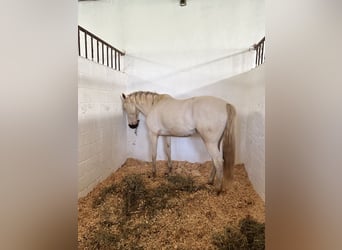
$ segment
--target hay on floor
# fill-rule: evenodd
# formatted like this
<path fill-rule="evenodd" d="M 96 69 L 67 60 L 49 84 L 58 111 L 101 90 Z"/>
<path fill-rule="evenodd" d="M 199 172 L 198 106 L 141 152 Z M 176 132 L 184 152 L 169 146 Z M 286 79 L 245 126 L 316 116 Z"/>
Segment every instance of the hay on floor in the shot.
<path fill-rule="evenodd" d="M 157 175 L 155 179 L 151 178 L 151 163 L 128 158 L 124 165 L 100 184 L 85 197 L 78 200 L 78 237 L 79 249 L 225 249 L 229 249 L 226 245 L 236 242 L 247 249 L 264 249 L 264 233 L 265 211 L 264 203 L 254 190 L 248 178 L 243 165 L 237 165 L 234 169 L 234 179 L 223 193 L 217 195 L 213 186 L 206 184 L 211 168 L 211 161 L 202 164 L 177 161 L 173 161 L 173 173 L 169 176 L 164 175 L 167 169 L 167 161 L 157 161 Z"/>

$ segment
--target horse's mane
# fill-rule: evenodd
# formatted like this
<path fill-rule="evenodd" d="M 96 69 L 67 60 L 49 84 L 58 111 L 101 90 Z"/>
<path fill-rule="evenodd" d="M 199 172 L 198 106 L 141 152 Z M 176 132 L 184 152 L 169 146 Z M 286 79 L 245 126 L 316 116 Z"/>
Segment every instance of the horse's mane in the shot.
<path fill-rule="evenodd" d="M 142 103 L 144 104 L 149 103 L 153 105 L 154 104 L 158 102 L 167 95 L 163 94 L 159 94 L 155 92 L 143 91 L 137 91 L 128 95 L 129 100 L 136 103 Z"/>

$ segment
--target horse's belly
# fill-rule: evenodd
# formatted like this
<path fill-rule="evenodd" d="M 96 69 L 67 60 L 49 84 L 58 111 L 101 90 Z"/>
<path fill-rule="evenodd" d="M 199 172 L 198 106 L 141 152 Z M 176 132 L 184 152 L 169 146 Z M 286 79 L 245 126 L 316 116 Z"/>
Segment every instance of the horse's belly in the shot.
<path fill-rule="evenodd" d="M 196 131 L 195 129 L 188 129 L 170 128 L 163 128 L 161 129 L 160 129 L 158 134 L 160 135 L 169 136 L 185 137 L 193 135 Z"/>

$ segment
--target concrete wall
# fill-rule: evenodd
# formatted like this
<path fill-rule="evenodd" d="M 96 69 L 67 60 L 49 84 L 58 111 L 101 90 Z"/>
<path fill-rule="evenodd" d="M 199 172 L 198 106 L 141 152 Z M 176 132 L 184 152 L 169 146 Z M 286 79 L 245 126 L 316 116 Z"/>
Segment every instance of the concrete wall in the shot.
<path fill-rule="evenodd" d="M 110 69 L 104 66 L 94 63 L 83 58 L 79 58 L 78 89 L 78 96 L 79 154 L 78 170 L 79 174 L 79 197 L 84 196 L 100 181 L 106 177 L 117 168 L 120 167 L 127 157 L 126 140 L 126 123 L 122 116 L 120 93 L 124 92 L 126 85 L 126 75 Z"/>

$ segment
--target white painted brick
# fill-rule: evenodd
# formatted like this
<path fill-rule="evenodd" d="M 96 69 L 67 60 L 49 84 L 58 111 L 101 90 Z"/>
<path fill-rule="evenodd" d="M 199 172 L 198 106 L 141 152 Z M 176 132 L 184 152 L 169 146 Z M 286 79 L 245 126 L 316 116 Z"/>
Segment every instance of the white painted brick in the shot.
<path fill-rule="evenodd" d="M 85 175 L 93 169 L 98 168 L 99 168 L 100 158 L 100 154 L 90 157 L 83 161 L 79 163 L 79 177 L 81 177 Z"/>
<path fill-rule="evenodd" d="M 86 160 L 91 157 L 99 153 L 101 149 L 101 143 L 97 142 L 89 144 L 80 147 L 79 150 L 79 162 L 85 161 Z"/>
<path fill-rule="evenodd" d="M 118 147 L 112 143 L 116 140 L 126 141 L 126 127 L 122 113 L 121 104 L 120 93 L 125 92 L 126 75 L 93 63 L 82 58 L 79 58 L 79 96 L 78 100 L 79 104 L 79 151 L 79 197 L 86 195 L 98 182 L 102 180 L 112 171 L 120 167 L 127 157 L 127 149 L 126 145 Z"/>
<path fill-rule="evenodd" d="M 101 130 L 91 130 L 86 133 L 80 134 L 79 137 L 79 147 L 93 143 L 94 143 L 98 140 L 101 140 L 103 135 L 103 131 Z"/>

